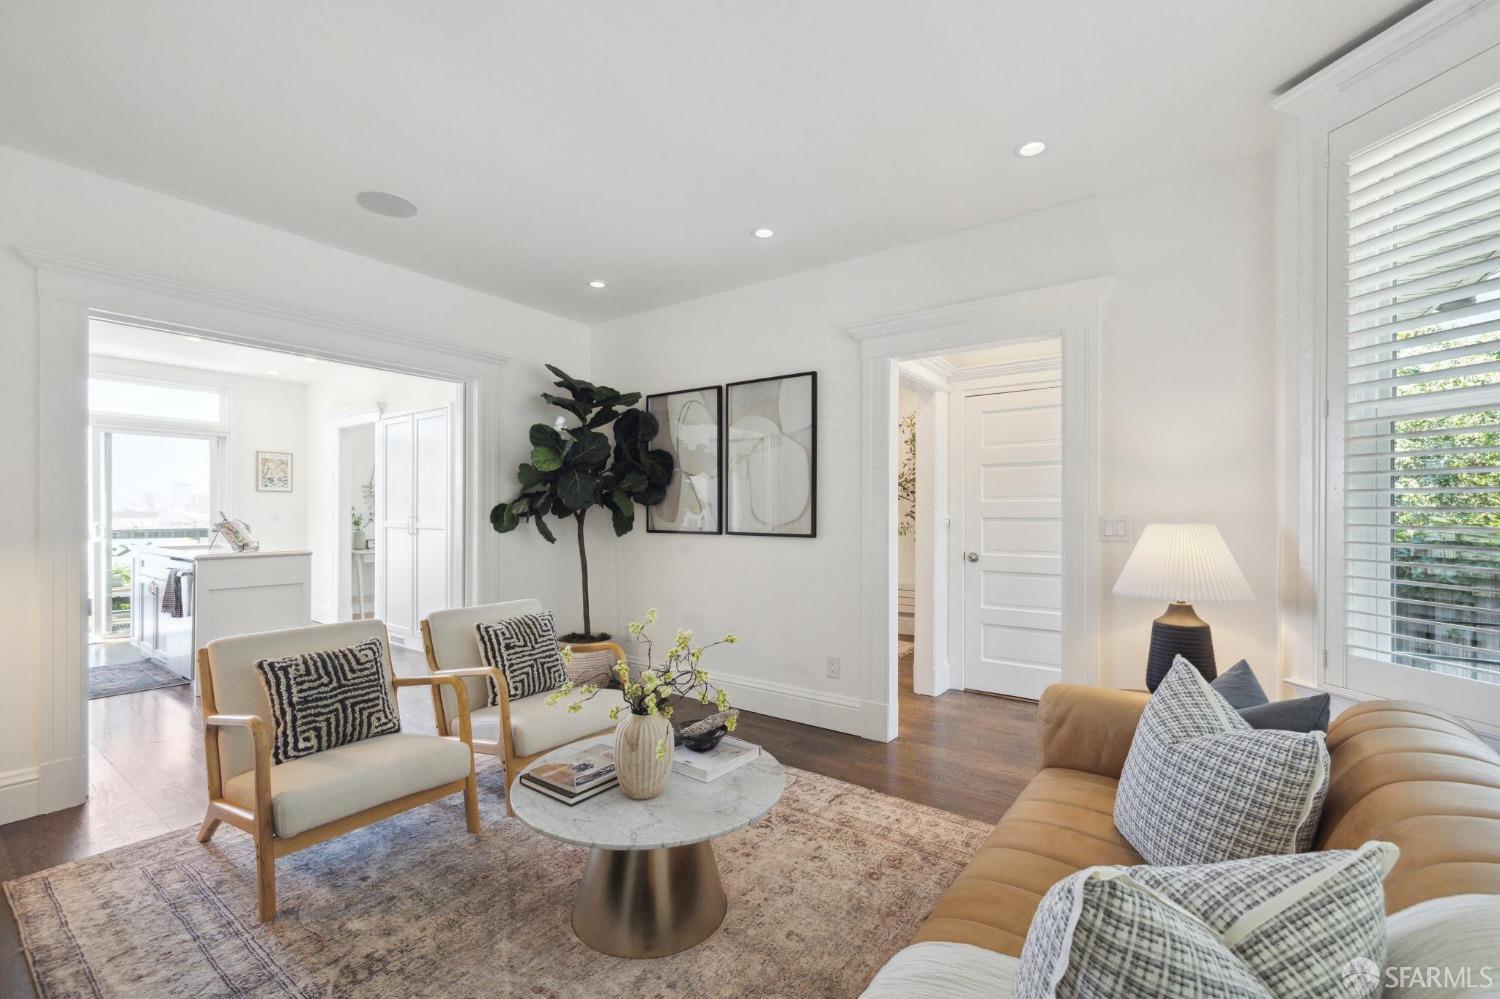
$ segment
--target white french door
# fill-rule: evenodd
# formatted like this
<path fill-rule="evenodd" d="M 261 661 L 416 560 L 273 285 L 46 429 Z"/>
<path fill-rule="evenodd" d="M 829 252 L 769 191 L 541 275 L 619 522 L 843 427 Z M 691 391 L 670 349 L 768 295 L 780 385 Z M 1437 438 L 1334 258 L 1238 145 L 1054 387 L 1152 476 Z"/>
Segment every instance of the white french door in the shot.
<path fill-rule="evenodd" d="M 1048 684 L 1062 679 L 1062 389 L 1059 382 L 971 396 L 965 400 L 964 474 L 965 688 L 1036 700 Z"/>
<path fill-rule="evenodd" d="M 382 417 L 377 438 L 377 527 L 381 552 L 377 558 L 376 613 L 386 624 L 393 639 L 414 643 L 421 619 L 434 610 L 450 607 L 451 478 L 453 468 L 449 409 L 441 408 Z"/>

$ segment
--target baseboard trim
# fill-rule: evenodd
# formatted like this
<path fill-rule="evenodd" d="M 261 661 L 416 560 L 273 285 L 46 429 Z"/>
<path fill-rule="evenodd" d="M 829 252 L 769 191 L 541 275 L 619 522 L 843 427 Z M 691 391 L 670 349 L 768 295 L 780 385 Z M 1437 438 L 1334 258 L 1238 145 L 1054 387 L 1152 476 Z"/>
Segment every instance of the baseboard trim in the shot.
<path fill-rule="evenodd" d="M 848 734 L 884 741 L 885 705 L 862 701 L 855 697 L 774 682 L 763 679 L 713 671 L 712 681 L 728 693 L 733 706 L 747 711 Z M 645 666 L 644 661 L 631 658 L 632 673 L 638 676 Z"/>
<path fill-rule="evenodd" d="M 947 661 L 934 670 L 933 676 L 934 680 L 934 695 L 940 695 L 951 689 L 951 666 Z"/>
<path fill-rule="evenodd" d="M 88 793 L 87 758 L 82 756 L 42 763 L 38 768 L 38 813 L 43 814 L 79 805 L 86 801 Z"/>
<path fill-rule="evenodd" d="M 39 814 L 38 800 L 39 778 L 38 767 L 28 767 L 0 774 L 0 825 L 26 818 Z"/>

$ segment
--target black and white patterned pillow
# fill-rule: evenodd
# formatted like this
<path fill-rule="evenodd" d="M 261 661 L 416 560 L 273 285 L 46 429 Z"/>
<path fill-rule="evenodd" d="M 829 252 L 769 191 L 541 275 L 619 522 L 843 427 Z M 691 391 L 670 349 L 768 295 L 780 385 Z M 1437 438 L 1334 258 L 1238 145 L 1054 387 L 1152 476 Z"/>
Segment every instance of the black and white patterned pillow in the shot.
<path fill-rule="evenodd" d="M 515 699 L 556 690 L 569 680 L 557 643 L 553 613 L 544 610 L 541 614 L 525 614 L 507 618 L 495 623 L 481 623 L 476 626 L 478 640 L 485 665 L 500 670 L 506 676 L 509 699 Z M 498 692 L 492 675 L 489 679 L 489 705 L 498 704 Z"/>
<path fill-rule="evenodd" d="M 1188 867 L 1097 867 L 1081 871 L 1054 885 L 1039 905 L 1023 947 L 1015 993 L 1016 999 L 1088 999 L 1204 995 L 1235 997 L 1304 996 L 1368 996 L 1376 989 L 1385 954 L 1383 878 L 1395 861 L 1398 849 L 1389 843 L 1371 842 L 1357 850 L 1265 857 Z"/>
<path fill-rule="evenodd" d="M 392 700 L 381 640 L 373 638 L 350 647 L 310 652 L 286 658 L 260 660 L 256 665 L 269 700 L 274 727 L 271 758 L 276 765 L 365 739 L 400 732 L 400 722 Z"/>
<path fill-rule="evenodd" d="M 1329 761 L 1323 733 L 1252 729 L 1185 659 L 1178 657 L 1142 713 L 1116 792 L 1114 819 L 1117 829 L 1145 860 L 1156 865 L 1201 864 L 1306 850 L 1311 844 L 1327 792 Z"/>

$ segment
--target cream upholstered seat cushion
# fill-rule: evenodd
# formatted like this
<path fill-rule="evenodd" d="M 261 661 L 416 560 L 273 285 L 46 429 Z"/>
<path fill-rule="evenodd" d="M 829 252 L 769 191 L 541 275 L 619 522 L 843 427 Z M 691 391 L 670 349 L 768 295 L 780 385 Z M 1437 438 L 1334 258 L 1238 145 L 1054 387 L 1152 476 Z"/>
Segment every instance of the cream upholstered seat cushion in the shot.
<path fill-rule="evenodd" d="M 512 700 L 509 705 L 512 735 L 512 751 L 519 756 L 527 756 L 553 749 L 613 727 L 615 723 L 608 718 L 611 707 L 625 703 L 619 691 L 606 688 L 583 703 L 580 712 L 571 712 L 566 708 L 572 698 L 550 706 L 546 705 L 547 695 L 543 694 Z M 499 707 L 495 706 L 471 712 L 472 735 L 476 742 L 497 742 L 499 738 Z"/>
<path fill-rule="evenodd" d="M 273 832 L 283 839 L 404 796 L 466 778 L 470 772 L 470 749 L 463 743 L 434 736 L 409 733 L 397 733 L 357 742 L 271 767 Z M 255 807 L 255 775 L 251 770 L 226 781 L 223 794 L 230 802 L 251 809 Z"/>

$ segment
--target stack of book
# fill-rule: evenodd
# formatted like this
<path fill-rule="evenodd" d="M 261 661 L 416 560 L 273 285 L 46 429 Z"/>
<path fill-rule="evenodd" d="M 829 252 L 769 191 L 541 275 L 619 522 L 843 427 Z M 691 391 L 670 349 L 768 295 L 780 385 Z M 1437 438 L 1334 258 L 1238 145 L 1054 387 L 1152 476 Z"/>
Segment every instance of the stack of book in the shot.
<path fill-rule="evenodd" d="M 519 781 L 527 787 L 570 806 L 598 795 L 618 785 L 613 745 L 600 743 L 582 749 L 561 760 L 535 767 L 521 774 Z"/>
<path fill-rule="evenodd" d="M 760 746 L 726 735 L 714 748 L 705 752 L 698 752 L 681 745 L 674 749 L 672 768 L 673 772 L 699 781 L 712 781 L 733 771 L 759 757 L 761 751 Z"/>

